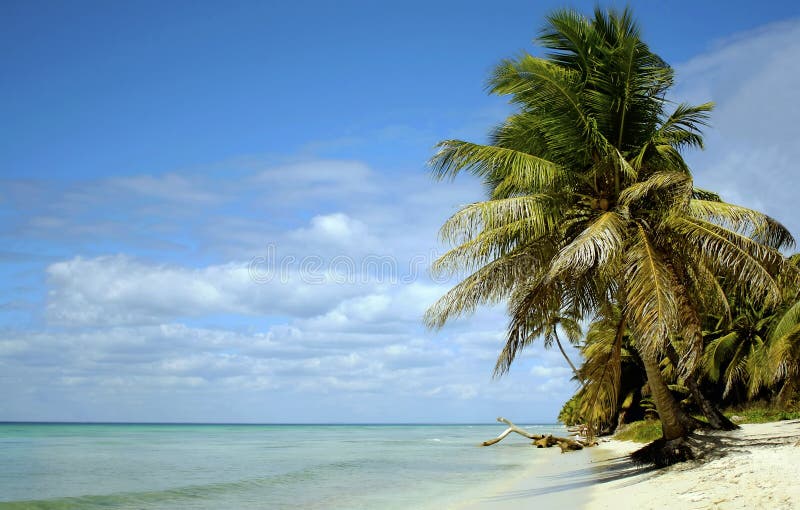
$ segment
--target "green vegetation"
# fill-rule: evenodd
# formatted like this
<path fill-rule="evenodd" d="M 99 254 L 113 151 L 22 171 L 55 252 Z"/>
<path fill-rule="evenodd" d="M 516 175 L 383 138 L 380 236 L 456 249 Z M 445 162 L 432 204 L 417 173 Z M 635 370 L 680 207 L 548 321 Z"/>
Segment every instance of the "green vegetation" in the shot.
<path fill-rule="evenodd" d="M 584 423 L 595 433 L 612 431 L 622 423 L 658 416 L 663 439 L 648 451 L 648 459 L 663 465 L 692 455 L 683 439 L 695 428 L 735 429 L 719 408 L 763 397 L 785 406 L 793 397 L 800 368 L 800 306 L 797 263 L 780 252 L 794 245 L 793 237 L 780 223 L 760 212 L 724 202 L 716 193 L 696 188 L 682 153 L 703 147 L 702 131 L 714 105 L 671 104 L 667 99 L 674 78 L 672 68 L 646 46 L 629 8 L 621 12 L 597 8 L 591 19 L 569 9 L 551 14 L 537 41 L 544 50 L 542 59 L 528 54 L 500 62 L 488 82 L 491 93 L 507 97 L 517 110 L 492 131 L 488 145 L 459 140 L 442 140 L 430 163 L 437 179 L 452 179 L 466 170 L 484 181 L 487 199 L 464 207 L 441 226 L 441 237 L 453 247 L 434 263 L 433 272 L 466 276 L 430 308 L 424 317 L 429 327 L 439 327 L 483 304 L 507 301 L 510 324 L 495 366 L 495 376 L 506 374 L 519 352 L 540 339 L 545 348 L 558 346 L 581 386 L 561 414 L 566 423 Z M 566 357 L 563 340 L 581 349 L 583 360 L 579 367 Z M 580 324 L 589 323 L 585 336 Z"/>
<path fill-rule="evenodd" d="M 657 420 L 643 420 L 627 424 L 622 429 L 615 433 L 614 438 L 620 440 L 631 441 L 643 443 L 648 443 L 656 440 L 662 438 L 661 423 Z"/>
<path fill-rule="evenodd" d="M 785 420 L 793 420 L 800 419 L 800 410 L 796 409 L 783 409 L 768 408 L 756 406 L 749 406 L 744 408 L 736 410 L 730 410 L 725 413 L 739 424 L 754 423 L 764 423 Z"/>

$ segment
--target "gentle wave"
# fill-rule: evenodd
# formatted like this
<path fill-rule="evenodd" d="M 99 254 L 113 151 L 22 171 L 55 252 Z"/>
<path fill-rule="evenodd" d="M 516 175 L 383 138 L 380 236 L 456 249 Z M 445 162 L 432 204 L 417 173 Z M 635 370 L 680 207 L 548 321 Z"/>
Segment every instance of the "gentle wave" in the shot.
<path fill-rule="evenodd" d="M 50 510 L 118 508 L 127 508 L 132 505 L 147 505 L 169 503 L 181 503 L 214 498 L 228 494 L 243 495 L 249 492 L 264 492 L 264 489 L 302 485 L 333 473 L 363 469 L 369 464 L 378 463 L 374 458 L 348 461 L 337 461 L 304 468 L 296 471 L 269 476 L 235 481 L 192 485 L 154 491 L 126 492 L 45 499 L 0 502 L 0 509 Z"/>

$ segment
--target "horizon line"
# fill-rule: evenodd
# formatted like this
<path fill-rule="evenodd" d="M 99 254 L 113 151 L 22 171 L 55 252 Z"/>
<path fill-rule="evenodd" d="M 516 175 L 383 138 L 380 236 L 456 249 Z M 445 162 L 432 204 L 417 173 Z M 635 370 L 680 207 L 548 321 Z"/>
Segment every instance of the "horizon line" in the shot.
<path fill-rule="evenodd" d="M 488 422 L 197 422 L 189 421 L 185 422 L 173 421 L 160 422 L 156 421 L 72 421 L 50 420 L 39 421 L 23 420 L 0 420 L 0 425 L 122 425 L 196 425 L 273 426 L 391 426 L 414 425 L 426 426 L 447 425 L 505 425 L 496 421 Z M 537 425 L 564 425 L 558 422 L 549 423 L 533 421 L 517 420 L 517 423 Z"/>

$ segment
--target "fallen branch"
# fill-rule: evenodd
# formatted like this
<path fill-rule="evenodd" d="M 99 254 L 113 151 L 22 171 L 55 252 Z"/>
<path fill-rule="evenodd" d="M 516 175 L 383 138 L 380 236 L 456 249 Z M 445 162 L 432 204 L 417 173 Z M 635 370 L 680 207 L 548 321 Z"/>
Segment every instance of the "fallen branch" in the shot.
<path fill-rule="evenodd" d="M 533 434 L 517 426 L 512 422 L 502 417 L 498 417 L 497 421 L 505 424 L 509 427 L 497 437 L 483 442 L 480 446 L 489 446 L 499 442 L 513 432 L 533 440 L 532 444 L 540 448 L 546 448 L 557 445 L 560 447 L 563 453 L 567 451 L 580 450 L 586 447 L 595 445 L 596 443 L 549 435 Z"/>

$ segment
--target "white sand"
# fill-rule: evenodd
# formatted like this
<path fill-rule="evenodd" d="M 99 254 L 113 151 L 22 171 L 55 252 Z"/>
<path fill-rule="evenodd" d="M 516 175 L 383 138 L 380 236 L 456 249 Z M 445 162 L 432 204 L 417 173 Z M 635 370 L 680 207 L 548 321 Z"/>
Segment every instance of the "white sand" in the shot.
<path fill-rule="evenodd" d="M 458 510 L 503 510 L 581 508 L 592 510 L 659 509 L 800 509 L 800 446 L 794 446 L 800 439 L 800 421 L 786 421 L 777 423 L 743 425 L 741 430 L 714 434 L 719 446 L 705 460 L 683 463 L 660 470 L 641 468 L 631 463 L 626 455 L 644 445 L 637 443 L 612 440 L 601 443 L 598 447 L 561 455 L 557 448 L 531 450 L 531 454 L 542 460 L 496 486 L 481 497 L 452 507 Z"/>
<path fill-rule="evenodd" d="M 800 508 L 800 446 L 794 446 L 800 438 L 800 420 L 762 424 L 743 425 L 741 430 L 720 435 L 721 446 L 716 450 L 725 456 L 710 455 L 706 460 L 679 464 L 665 469 L 645 471 L 637 469 L 627 461 L 620 459 L 616 461 L 602 460 L 595 465 L 602 468 L 598 474 L 599 482 L 592 487 L 587 508 L 591 510 L 656 509 L 668 508 L 685 509 L 787 509 Z M 624 456 L 642 445 L 629 442 L 609 441 L 596 448 L 595 456 L 605 459 Z"/>

